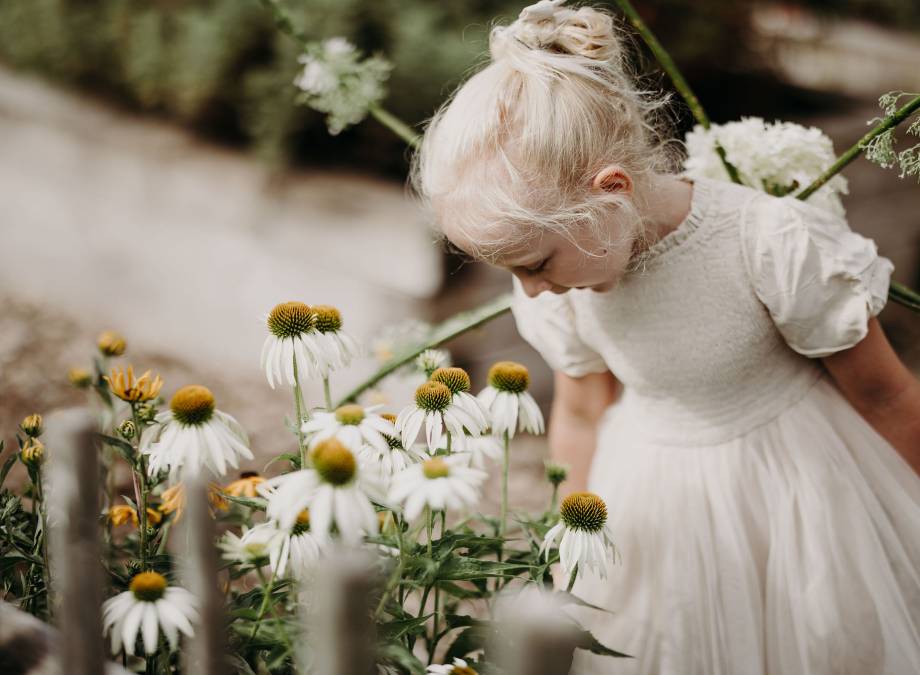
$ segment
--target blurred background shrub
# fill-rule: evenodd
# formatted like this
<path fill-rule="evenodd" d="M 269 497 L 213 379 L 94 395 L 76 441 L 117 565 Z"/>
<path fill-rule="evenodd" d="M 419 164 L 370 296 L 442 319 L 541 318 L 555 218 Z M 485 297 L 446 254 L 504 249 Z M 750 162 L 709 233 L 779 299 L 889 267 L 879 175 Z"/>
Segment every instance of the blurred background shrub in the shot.
<path fill-rule="evenodd" d="M 405 170 L 406 152 L 401 142 L 377 124 L 360 125 L 335 138 L 328 137 L 320 114 L 294 105 L 291 83 L 297 71 L 298 46 L 274 29 L 270 15 L 257 0 L 1 0 L 0 5 L 0 58 L 14 67 L 33 70 L 103 96 L 119 104 L 172 118 L 214 140 L 251 148 L 271 164 L 318 164 L 348 167 L 360 165 L 370 171 L 397 176 Z M 386 107 L 412 123 L 424 120 L 485 52 L 488 28 L 492 19 L 512 20 L 522 5 L 521 1 L 496 0 L 282 0 L 302 31 L 313 40 L 343 34 L 367 52 L 381 52 L 395 64 Z M 751 48 L 750 3 L 727 0 L 645 0 L 635 3 L 694 84 L 715 121 L 730 120 L 751 109 L 766 117 L 797 107 L 807 110 L 834 103 L 825 97 L 785 94 L 781 109 L 776 106 L 778 83 Z M 920 25 L 920 3 L 903 0 L 807 0 L 799 4 L 822 12 L 860 16 L 905 27 Z M 684 130 L 690 119 L 685 114 L 677 124 Z M 733 96 L 723 96 L 728 85 Z"/>

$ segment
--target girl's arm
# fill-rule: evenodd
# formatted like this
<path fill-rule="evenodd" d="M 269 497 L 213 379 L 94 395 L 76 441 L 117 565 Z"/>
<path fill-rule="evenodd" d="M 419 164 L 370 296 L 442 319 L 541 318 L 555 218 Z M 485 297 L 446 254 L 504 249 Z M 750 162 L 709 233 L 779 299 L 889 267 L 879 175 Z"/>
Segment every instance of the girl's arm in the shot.
<path fill-rule="evenodd" d="M 895 447 L 916 472 L 920 475 L 920 383 L 902 363 L 890 345 L 877 319 L 871 318 L 867 336 L 853 347 L 824 358 L 823 362 L 846 398 L 875 429 Z"/>
<path fill-rule="evenodd" d="M 561 491 L 562 495 L 586 489 L 588 470 L 595 451 L 598 421 L 608 406 L 616 400 L 621 388 L 619 382 L 611 372 L 589 374 L 582 377 L 574 378 L 556 370 L 554 378 L 554 394 L 550 414 L 548 437 L 551 459 L 568 464 L 570 468 L 569 476 Z"/>

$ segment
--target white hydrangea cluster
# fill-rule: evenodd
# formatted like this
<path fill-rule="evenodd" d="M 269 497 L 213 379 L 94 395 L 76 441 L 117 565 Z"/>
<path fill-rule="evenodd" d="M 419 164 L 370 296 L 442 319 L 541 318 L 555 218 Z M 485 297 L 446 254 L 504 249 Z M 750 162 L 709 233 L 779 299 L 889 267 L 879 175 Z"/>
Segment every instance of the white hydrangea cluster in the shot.
<path fill-rule="evenodd" d="M 688 133 L 685 140 L 688 156 L 685 165 L 686 174 L 691 177 L 705 177 L 722 180 L 731 180 L 716 151 L 716 142 L 724 148 L 728 161 L 736 167 L 743 184 L 777 196 L 794 193 L 808 186 L 836 160 L 832 140 L 817 127 L 806 128 L 798 124 L 778 121 L 771 123 L 756 117 L 746 117 L 741 120 L 713 126 L 708 130 L 698 125 Z M 809 203 L 841 216 L 845 214 L 840 195 L 849 193 L 846 179 L 838 174 L 808 199 Z"/>
<path fill-rule="evenodd" d="M 294 83 L 302 92 L 297 100 L 327 115 L 326 122 L 329 133 L 335 135 L 351 125 L 357 124 L 365 118 L 370 108 L 386 96 L 384 84 L 392 69 L 392 64 L 377 55 L 362 59 L 359 50 L 344 37 L 335 37 L 309 46 L 297 60 L 304 66 Z"/>

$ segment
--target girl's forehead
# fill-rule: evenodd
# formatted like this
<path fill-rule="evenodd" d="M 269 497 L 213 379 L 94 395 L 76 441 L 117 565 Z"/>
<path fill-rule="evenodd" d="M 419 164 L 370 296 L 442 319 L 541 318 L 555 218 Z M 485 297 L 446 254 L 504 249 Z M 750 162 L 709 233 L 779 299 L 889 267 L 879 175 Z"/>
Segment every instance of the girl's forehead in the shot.
<path fill-rule="evenodd" d="M 528 234 L 508 225 L 479 228 L 473 230 L 455 227 L 445 226 L 443 232 L 451 244 L 473 258 L 497 265 L 510 267 L 535 260 L 550 246 L 551 233 L 536 233 Z"/>

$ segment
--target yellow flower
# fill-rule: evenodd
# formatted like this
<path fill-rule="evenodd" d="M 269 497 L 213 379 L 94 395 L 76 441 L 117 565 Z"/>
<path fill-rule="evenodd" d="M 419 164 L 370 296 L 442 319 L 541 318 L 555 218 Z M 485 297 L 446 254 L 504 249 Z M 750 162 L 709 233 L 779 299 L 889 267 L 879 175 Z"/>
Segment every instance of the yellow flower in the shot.
<path fill-rule="evenodd" d="M 106 356 L 120 356 L 125 352 L 126 346 L 126 341 L 121 335 L 113 331 L 105 331 L 97 337 L 97 346 L 102 354 Z"/>
<path fill-rule="evenodd" d="M 158 509 L 165 514 L 175 513 L 175 520 L 178 521 L 181 517 L 186 505 L 186 494 L 184 484 L 180 482 L 164 491 L 161 495 L 162 502 Z M 215 508 L 226 512 L 229 508 L 229 503 L 223 496 L 223 492 L 218 484 L 211 482 L 208 488 L 208 500 L 212 515 L 213 515 Z"/>
<path fill-rule="evenodd" d="M 23 419 L 20 425 L 20 429 L 28 436 L 34 438 L 40 436 L 43 430 L 43 420 L 41 414 L 32 414 Z"/>
<path fill-rule="evenodd" d="M 254 498 L 258 496 L 256 489 L 257 486 L 266 480 L 256 472 L 247 471 L 240 474 L 240 478 L 230 483 L 223 488 L 223 492 L 231 496 L 240 497 Z"/>
<path fill-rule="evenodd" d="M 44 459 L 45 446 L 41 441 L 36 438 L 28 438 L 22 448 L 20 453 L 20 457 L 24 465 L 36 467 L 40 465 Z"/>
<path fill-rule="evenodd" d="M 68 379 L 71 385 L 77 388 L 88 388 L 92 383 L 92 374 L 84 368 L 75 367 L 68 370 Z"/>
<path fill-rule="evenodd" d="M 139 519 L 137 511 L 133 506 L 126 505 L 115 505 L 108 510 L 107 516 L 112 525 L 116 527 L 126 524 L 130 521 L 134 527 L 139 527 Z M 147 506 L 147 510 L 148 525 L 158 525 L 162 520 L 162 514 Z"/>
<path fill-rule="evenodd" d="M 104 377 L 112 393 L 119 398 L 127 402 L 145 402 L 157 398 L 163 385 L 163 381 L 158 374 L 151 380 L 151 371 L 147 370 L 135 381 L 133 367 L 129 365 L 126 370 L 119 368 L 113 368 L 110 375 Z"/>

